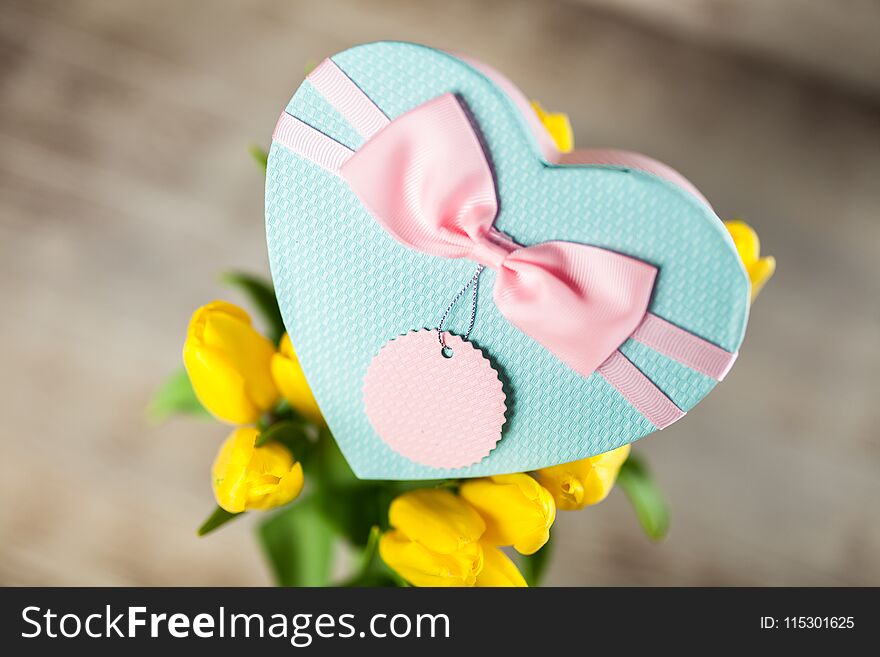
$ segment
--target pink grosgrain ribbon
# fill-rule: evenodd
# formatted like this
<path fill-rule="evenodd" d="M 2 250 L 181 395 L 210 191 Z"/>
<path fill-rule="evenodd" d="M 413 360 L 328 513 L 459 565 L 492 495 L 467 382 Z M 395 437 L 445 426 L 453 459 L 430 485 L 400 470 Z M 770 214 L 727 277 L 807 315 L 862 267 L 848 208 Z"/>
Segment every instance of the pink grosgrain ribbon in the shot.
<path fill-rule="evenodd" d="M 641 261 L 606 249 L 556 240 L 526 248 L 492 226 L 499 211 L 492 172 L 470 120 L 455 95 L 444 94 L 391 121 L 335 63 L 327 59 L 307 77 L 311 84 L 366 141 L 357 153 L 287 113 L 281 114 L 272 139 L 346 181 L 375 219 L 391 236 L 410 248 L 441 257 L 469 258 L 497 271 L 493 295 L 500 312 L 512 323 L 584 377 L 597 372 L 651 423 L 661 430 L 686 414 L 617 349 L 628 337 L 716 381 L 724 378 L 737 356 L 647 311 L 657 269 Z M 565 164 L 582 164 L 614 158 L 614 163 L 649 171 L 704 198 L 678 173 L 641 155 L 613 151 L 596 156 L 590 151 L 578 151 L 563 157 Z"/>

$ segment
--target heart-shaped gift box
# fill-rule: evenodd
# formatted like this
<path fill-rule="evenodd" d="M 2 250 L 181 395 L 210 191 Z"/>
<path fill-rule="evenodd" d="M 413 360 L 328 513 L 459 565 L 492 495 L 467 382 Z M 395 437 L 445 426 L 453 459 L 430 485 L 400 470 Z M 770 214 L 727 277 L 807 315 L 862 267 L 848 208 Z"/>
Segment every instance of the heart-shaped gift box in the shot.
<path fill-rule="evenodd" d="M 324 61 L 297 90 L 278 123 L 268 161 L 266 192 L 267 237 L 273 279 L 284 320 L 309 383 L 332 432 L 357 476 L 369 479 L 418 479 L 477 476 L 527 471 L 595 455 L 636 440 L 676 420 L 706 396 L 732 365 L 744 337 L 749 305 L 749 281 L 729 234 L 704 198 L 680 174 L 644 156 L 605 149 L 559 153 L 520 92 L 500 74 L 476 62 L 424 46 L 395 42 L 379 42 L 351 48 Z M 491 168 L 497 203 L 494 227 L 520 246 L 557 241 L 593 247 L 657 268 L 644 319 L 596 371 L 579 372 L 504 316 L 489 291 L 496 283 L 497 271 L 484 271 L 470 341 L 485 355 L 503 383 L 507 412 L 499 442 L 485 458 L 467 467 L 441 468 L 415 462 L 395 451 L 378 435 L 364 409 L 364 378 L 373 359 L 386 343 L 413 330 L 434 327 L 450 300 L 475 271 L 472 259 L 441 257 L 412 248 L 390 234 L 363 200 L 338 170 L 341 164 L 401 118 L 442 98 L 454 98 L 467 117 Z M 393 194 L 403 172 L 372 170 L 372 187 Z M 464 310 L 451 315 L 446 328 L 462 335 L 469 324 Z M 581 342 L 587 347 L 600 339 L 584 329 Z M 454 399 L 453 391 L 437 388 L 439 399 Z M 457 436 L 449 436 L 449 450 L 455 449 Z"/>

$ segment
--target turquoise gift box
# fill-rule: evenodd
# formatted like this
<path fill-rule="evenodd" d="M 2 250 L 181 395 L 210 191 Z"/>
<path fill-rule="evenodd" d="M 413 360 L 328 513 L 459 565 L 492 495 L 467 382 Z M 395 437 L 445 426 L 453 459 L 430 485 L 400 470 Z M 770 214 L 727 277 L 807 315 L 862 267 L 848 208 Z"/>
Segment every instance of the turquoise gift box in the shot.
<path fill-rule="evenodd" d="M 437 468 L 414 462 L 391 449 L 375 431 L 364 411 L 363 382 L 368 366 L 385 343 L 414 329 L 435 327 L 452 297 L 473 274 L 474 262 L 422 253 L 395 240 L 371 214 L 345 180 L 276 135 L 268 159 L 266 190 L 266 229 L 272 275 L 283 317 L 305 374 L 329 426 L 356 475 L 368 479 L 422 479 L 471 477 L 533 470 L 602 453 L 644 437 L 659 428 L 598 370 L 584 377 L 501 315 L 491 294 L 497 272 L 483 271 L 471 342 L 486 355 L 502 382 L 508 411 L 498 445 L 480 462 L 461 468 Z M 706 369 L 688 360 L 687 342 L 669 347 L 662 336 L 651 339 L 627 338 L 617 349 L 673 406 L 685 414 L 710 392 L 735 359 L 744 337 L 749 305 L 750 283 L 730 236 L 705 199 L 676 172 L 645 157 L 608 150 L 558 154 L 518 91 L 503 77 L 479 63 L 432 48 L 401 42 L 378 42 L 354 47 L 331 57 L 326 66 L 392 121 L 428 102 L 451 92 L 468 111 L 492 168 L 499 207 L 494 226 L 522 246 L 558 240 L 599 247 L 649 263 L 658 270 L 647 311 L 706 351 L 730 356 L 722 371 Z M 314 76 L 301 83 L 281 118 L 306 126 L 346 151 L 357 151 L 365 144 L 363 115 L 338 101 L 336 90 Z M 451 314 L 445 327 L 453 333 L 464 334 L 468 324 L 466 302 Z"/>

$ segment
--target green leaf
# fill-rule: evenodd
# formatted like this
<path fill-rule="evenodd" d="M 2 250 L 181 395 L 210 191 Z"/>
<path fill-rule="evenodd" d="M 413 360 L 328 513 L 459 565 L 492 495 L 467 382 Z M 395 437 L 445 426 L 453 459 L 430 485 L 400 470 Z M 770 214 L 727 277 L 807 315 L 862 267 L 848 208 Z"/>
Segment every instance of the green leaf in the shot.
<path fill-rule="evenodd" d="M 267 171 L 268 152 L 256 144 L 252 144 L 249 148 L 250 155 L 261 168 L 264 173 Z"/>
<path fill-rule="evenodd" d="M 348 588 L 388 588 L 409 586 L 401 579 L 396 578 L 389 572 L 384 572 L 377 570 L 358 575 L 338 585 L 339 587 Z"/>
<path fill-rule="evenodd" d="M 358 479 L 349 465 L 328 428 L 325 427 L 321 429 L 315 452 L 315 459 L 312 465 L 314 478 L 318 481 L 321 486 L 328 488 L 345 487 L 361 485 L 366 485 L 370 483 Z"/>
<path fill-rule="evenodd" d="M 378 544 L 382 533 L 379 526 L 374 526 L 370 532 L 369 538 L 361 556 L 361 563 L 357 573 L 349 579 L 341 584 L 342 587 L 393 587 L 400 586 L 400 579 L 381 559 L 378 553 Z"/>
<path fill-rule="evenodd" d="M 342 535 L 354 546 L 367 546 L 372 527 L 388 528 L 387 514 L 389 506 L 394 496 L 394 492 L 388 485 L 375 482 L 362 482 L 355 485 L 331 488 L 318 485 L 315 491 L 315 496 L 321 512 L 338 533 Z"/>
<path fill-rule="evenodd" d="M 378 548 L 382 530 L 380 526 L 374 525 L 370 530 L 368 540 L 361 556 L 361 571 L 367 570 L 374 562 L 378 554 Z"/>
<path fill-rule="evenodd" d="M 258 536 L 279 586 L 325 586 L 329 584 L 334 536 L 333 529 L 321 513 L 313 497 L 306 497 L 280 510 L 259 525 Z"/>
<path fill-rule="evenodd" d="M 307 479 L 315 483 L 314 493 L 321 511 L 339 534 L 354 546 L 363 546 L 367 544 L 372 527 L 377 526 L 384 530 L 389 527 L 388 518 L 389 507 L 394 498 L 410 489 L 431 487 L 436 482 L 428 481 L 409 482 L 360 480 L 354 475 L 329 432 L 324 432 L 314 451 L 312 462 L 304 464 L 307 474 Z"/>
<path fill-rule="evenodd" d="M 199 528 L 197 532 L 198 536 L 204 536 L 237 517 L 242 513 L 231 513 L 217 506 L 213 513 L 209 516 Z"/>
<path fill-rule="evenodd" d="M 353 473 L 330 432 L 324 427 L 308 461 L 303 463 L 308 481 L 314 482 L 316 503 L 330 524 L 354 546 L 365 546 L 373 526 L 387 527 L 388 508 L 395 494 L 394 486 L 390 483 L 360 480 Z"/>
<path fill-rule="evenodd" d="M 553 551 L 552 540 L 548 540 L 548 542 L 534 554 L 520 557 L 520 569 L 529 586 L 534 587 L 540 586 L 550 562 Z"/>
<path fill-rule="evenodd" d="M 227 285 L 238 289 L 245 294 L 265 321 L 270 339 L 277 344 L 280 340 L 285 330 L 282 318 L 274 290 L 271 283 L 260 277 L 241 272 L 228 272 L 221 275 L 221 281 Z"/>
<path fill-rule="evenodd" d="M 176 414 L 180 414 L 204 417 L 211 417 L 210 413 L 204 408 L 197 398 L 185 369 L 182 367 L 170 376 L 154 394 L 148 405 L 146 412 L 148 419 L 153 422 L 159 423 Z"/>
<path fill-rule="evenodd" d="M 620 469 L 617 482 L 627 496 L 635 511 L 640 524 L 646 535 L 652 540 L 658 541 L 665 537 L 669 528 L 669 513 L 668 506 L 660 491 L 643 461 L 635 456 L 631 456 Z"/>
<path fill-rule="evenodd" d="M 255 442 L 255 446 L 259 447 L 271 441 L 276 441 L 284 445 L 291 450 L 298 461 L 302 461 L 313 446 L 314 438 L 312 434 L 313 426 L 294 420 L 281 420 L 271 425 L 261 432 Z"/>

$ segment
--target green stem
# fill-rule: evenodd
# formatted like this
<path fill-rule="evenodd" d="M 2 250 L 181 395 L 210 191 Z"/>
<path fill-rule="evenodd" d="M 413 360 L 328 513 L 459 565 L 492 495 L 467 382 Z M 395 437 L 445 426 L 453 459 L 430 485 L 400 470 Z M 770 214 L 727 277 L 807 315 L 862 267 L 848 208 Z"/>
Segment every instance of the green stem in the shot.
<path fill-rule="evenodd" d="M 371 527 L 366 545 L 363 552 L 361 562 L 359 577 L 364 577 L 368 572 L 377 553 L 379 541 L 381 534 L 381 529 L 377 524 Z"/>
<path fill-rule="evenodd" d="M 242 514 L 240 513 L 231 513 L 218 506 L 208 518 L 204 522 L 197 531 L 198 536 L 204 536 L 213 531 Z"/>

